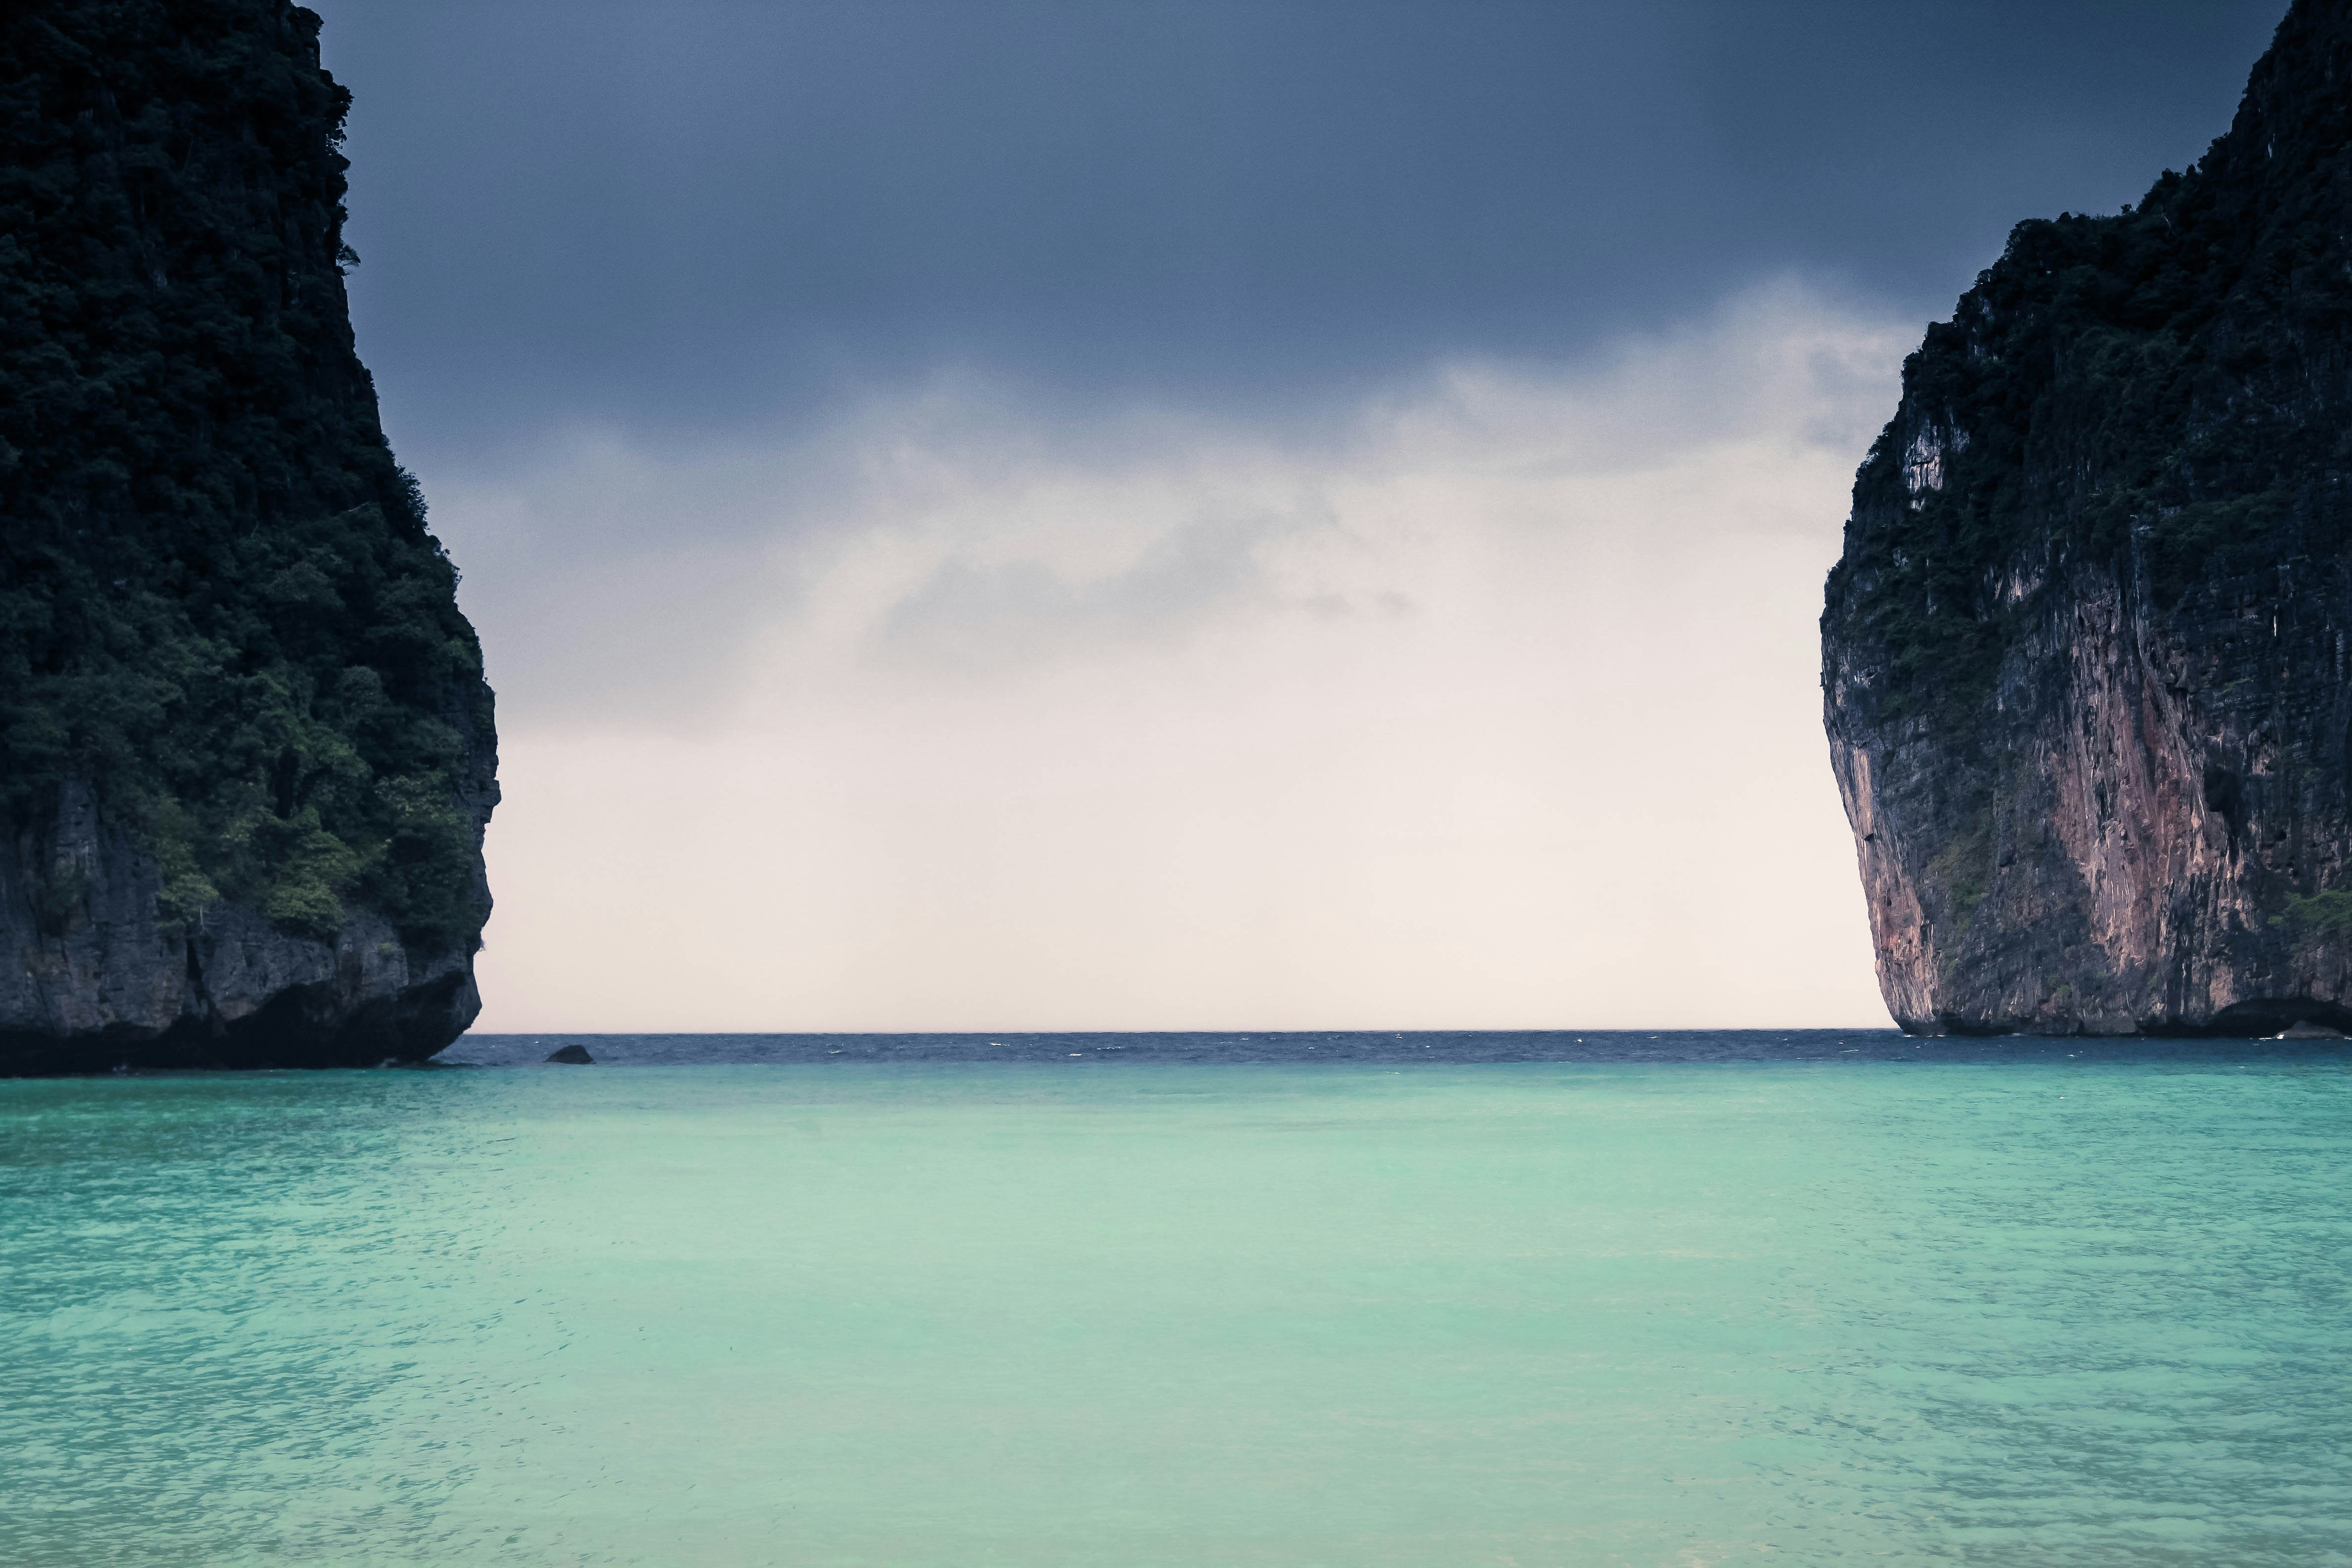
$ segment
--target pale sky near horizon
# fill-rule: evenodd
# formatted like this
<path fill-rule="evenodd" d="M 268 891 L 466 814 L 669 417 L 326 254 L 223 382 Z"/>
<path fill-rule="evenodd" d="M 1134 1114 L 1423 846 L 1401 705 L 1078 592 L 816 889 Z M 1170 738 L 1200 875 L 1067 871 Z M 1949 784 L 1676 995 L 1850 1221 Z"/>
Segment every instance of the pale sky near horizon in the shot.
<path fill-rule="evenodd" d="M 486 1030 L 1753 1026 L 1883 1023 L 1853 857 L 1819 729 L 1815 621 L 1853 468 L 1894 405 L 1901 358 L 2023 216 L 2113 209 L 2220 134 L 2281 5 L 2098 3 L 1262 4 L 586 4 L 320 0 L 327 64 L 352 88 L 353 318 L 400 457 L 422 479 L 499 688 L 504 799 L 488 838 L 496 910 L 480 963 Z"/>

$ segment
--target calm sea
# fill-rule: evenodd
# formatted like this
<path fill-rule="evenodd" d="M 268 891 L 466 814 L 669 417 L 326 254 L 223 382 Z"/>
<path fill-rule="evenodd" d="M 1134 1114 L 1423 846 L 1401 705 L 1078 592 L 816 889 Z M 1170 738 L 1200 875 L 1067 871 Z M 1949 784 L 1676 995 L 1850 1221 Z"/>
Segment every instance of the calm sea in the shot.
<path fill-rule="evenodd" d="M 2341 1046 L 1913 1042 L 1890 1034 L 1586 1035 L 579 1037 L 603 1065 L 0 1082 L 0 1561 L 9 1564 L 1328 1565 L 1864 1563 L 2288 1565 L 2352 1563 L 2352 1052 Z M 572 1037 L 471 1037 L 452 1060 L 527 1064 Z"/>

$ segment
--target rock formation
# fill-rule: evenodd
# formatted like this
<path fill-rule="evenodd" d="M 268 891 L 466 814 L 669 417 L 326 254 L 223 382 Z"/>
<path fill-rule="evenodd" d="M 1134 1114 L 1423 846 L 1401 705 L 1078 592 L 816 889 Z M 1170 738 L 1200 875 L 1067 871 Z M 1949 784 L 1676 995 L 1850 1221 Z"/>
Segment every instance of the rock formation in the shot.
<path fill-rule="evenodd" d="M 347 321 L 341 129 L 349 97 L 319 65 L 317 16 L 278 0 L 41 0 L 0 18 L 0 1069 L 3 1073 L 97 1071 L 121 1066 L 355 1065 L 429 1057 L 462 1032 L 479 1007 L 471 968 L 489 905 L 479 846 L 497 794 L 491 694 L 415 482 L 394 462 Z"/>
<path fill-rule="evenodd" d="M 2352 1026 L 2352 0 L 2296 0 L 2253 74 L 2232 127 L 2186 175 L 2168 173 L 2120 216 L 2028 222 L 1905 366 L 1902 404 L 1857 475 L 1843 556 L 1830 576 L 1822 624 L 1824 709 L 1832 762 L 1857 845 L 1885 1000 L 1912 1032 L 2269 1034 L 2300 1019 Z"/>

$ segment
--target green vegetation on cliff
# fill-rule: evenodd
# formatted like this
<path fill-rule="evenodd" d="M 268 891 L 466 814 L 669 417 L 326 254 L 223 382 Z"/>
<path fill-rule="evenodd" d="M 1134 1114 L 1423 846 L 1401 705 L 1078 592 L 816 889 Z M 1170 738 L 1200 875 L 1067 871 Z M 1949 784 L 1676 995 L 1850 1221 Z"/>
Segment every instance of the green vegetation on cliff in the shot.
<path fill-rule="evenodd" d="M 1832 577 L 1824 632 L 1884 652 L 1883 715 L 1932 714 L 1947 728 L 1986 705 L 2013 608 L 2030 597 L 2030 576 L 2050 579 L 2077 563 L 2111 566 L 2165 613 L 2199 587 L 2344 550 L 2352 528 L 2340 491 L 2352 431 L 2326 414 L 2344 398 L 2352 322 L 2352 53 L 2341 3 L 2295 5 L 2254 76 L 2234 126 L 2188 174 L 2165 173 L 2138 205 L 2109 217 L 2070 216 L 2018 225 L 2005 251 L 1906 364 L 1903 405 L 1859 471 L 1845 556 Z"/>
<path fill-rule="evenodd" d="M 218 897 L 251 904 L 288 929 L 324 936 L 353 904 L 382 911 L 414 942 L 472 945 L 487 911 L 478 874 L 478 816 L 493 796 L 490 702 L 474 633 L 455 605 L 456 572 L 425 528 L 422 497 L 386 447 L 369 376 L 354 354 L 342 286 L 345 91 L 317 65 L 317 16 L 277 0 L 45 0 L 0 20 L 0 815 L 20 828 L 55 809 L 62 785 L 78 779 L 152 846 L 164 878 L 164 916 L 190 921 Z"/>

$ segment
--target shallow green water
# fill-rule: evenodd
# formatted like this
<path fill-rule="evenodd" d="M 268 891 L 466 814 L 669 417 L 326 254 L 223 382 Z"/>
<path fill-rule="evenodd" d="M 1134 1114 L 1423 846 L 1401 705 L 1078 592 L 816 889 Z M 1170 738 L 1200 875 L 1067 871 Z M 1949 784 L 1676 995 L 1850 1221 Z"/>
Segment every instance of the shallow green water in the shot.
<path fill-rule="evenodd" d="M 374 1073 L 0 1083 L 0 1563 L 54 1563 L 1509 1564 L 1955 1562 L 1989 1565 L 2352 1563 L 2352 1078 L 2341 1066 L 1868 1065 L 1839 1067 L 725 1067 Z"/>

